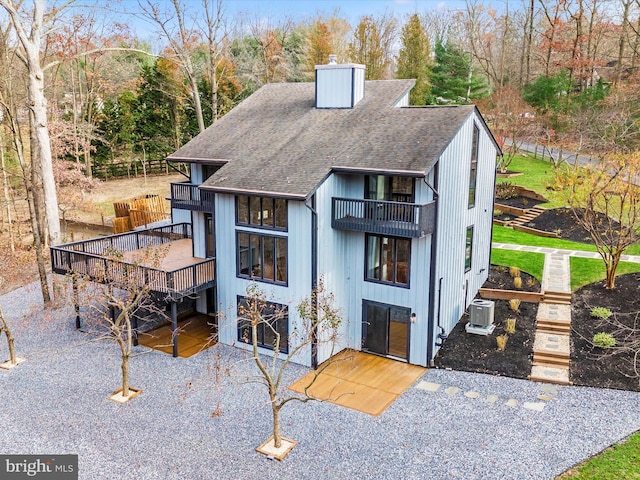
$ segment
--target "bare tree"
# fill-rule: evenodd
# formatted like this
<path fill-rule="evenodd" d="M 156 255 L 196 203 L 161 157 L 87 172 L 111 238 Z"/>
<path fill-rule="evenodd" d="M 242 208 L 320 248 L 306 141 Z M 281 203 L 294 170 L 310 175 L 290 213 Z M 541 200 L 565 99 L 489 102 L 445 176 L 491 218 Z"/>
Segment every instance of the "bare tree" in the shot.
<path fill-rule="evenodd" d="M 0 306 L 0 338 L 4 333 L 7 343 L 9 355 L 9 359 L 0 366 L 4 368 L 12 368 L 18 365 L 22 360 L 17 357 L 15 351 L 15 345 L 14 338 L 11 331 L 10 327 L 6 318 L 1 303 Z"/>
<path fill-rule="evenodd" d="M 289 402 L 296 401 L 304 403 L 316 399 L 309 394 L 309 390 L 323 371 L 330 365 L 330 361 L 325 362 L 316 370 L 303 395 L 293 394 L 282 385 L 285 372 L 290 363 L 301 353 L 308 352 L 311 347 L 319 342 L 329 345 L 331 350 L 329 357 L 333 355 L 342 318 L 340 312 L 335 308 L 333 296 L 324 290 L 322 280 L 310 298 L 302 300 L 296 308 L 302 324 L 285 339 L 278 321 L 287 321 L 287 312 L 281 307 L 268 300 L 264 292 L 255 284 L 248 286 L 245 304 L 239 306 L 239 323 L 246 333 L 244 340 L 252 345 L 252 357 L 261 373 L 257 380 L 267 388 L 272 413 L 273 439 L 272 446 L 278 449 L 282 447 L 281 423 L 280 418 L 281 409 Z M 273 356 L 267 363 L 259 354 L 259 331 L 262 332 L 262 341 L 266 338 L 271 339 L 274 352 Z M 288 347 L 286 355 L 281 352 L 285 343 Z"/>
<path fill-rule="evenodd" d="M 37 159 L 37 165 L 31 165 L 35 172 L 39 175 L 39 181 L 34 183 L 36 188 L 42 188 L 44 199 L 44 215 L 48 232 L 49 244 L 56 245 L 61 242 L 61 234 L 56 187 L 54 179 L 48 124 L 47 101 L 44 93 L 45 85 L 45 79 L 41 56 L 42 40 L 51 24 L 64 9 L 74 1 L 71 0 L 59 7 L 45 13 L 45 0 L 33 0 L 33 7 L 29 12 L 24 11 L 22 2 L 16 3 L 12 0 L 0 0 L 0 5 L 7 13 L 21 48 L 16 54 L 28 71 L 28 95 L 30 115 L 31 135 L 31 157 Z"/>

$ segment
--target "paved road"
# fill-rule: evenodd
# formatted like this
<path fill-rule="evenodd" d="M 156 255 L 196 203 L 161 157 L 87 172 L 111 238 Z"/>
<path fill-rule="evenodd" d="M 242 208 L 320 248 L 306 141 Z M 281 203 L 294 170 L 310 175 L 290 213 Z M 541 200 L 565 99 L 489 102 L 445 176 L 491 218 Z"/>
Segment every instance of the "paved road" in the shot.
<path fill-rule="evenodd" d="M 548 159 L 552 156 L 557 159 L 559 153 L 559 149 L 551 148 L 549 149 L 542 145 L 523 141 L 519 143 L 520 150 L 536 154 L 543 158 Z M 578 164 L 580 166 L 594 165 L 598 163 L 598 161 L 588 156 L 577 154 L 573 152 L 563 150 L 562 154 L 564 161 L 572 165 Z M 511 139 L 505 139 L 505 143 L 511 143 Z"/>

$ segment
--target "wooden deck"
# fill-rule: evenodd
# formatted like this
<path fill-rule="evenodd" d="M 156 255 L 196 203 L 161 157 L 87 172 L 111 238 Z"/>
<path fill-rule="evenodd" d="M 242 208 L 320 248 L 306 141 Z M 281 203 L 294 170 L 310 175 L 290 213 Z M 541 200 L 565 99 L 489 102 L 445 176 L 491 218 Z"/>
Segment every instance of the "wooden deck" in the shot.
<path fill-rule="evenodd" d="M 193 257 L 192 239 L 180 239 L 161 245 L 156 245 L 133 251 L 124 252 L 123 260 L 128 263 L 137 264 L 141 266 L 156 268 L 165 271 L 170 271 L 191 265 L 202 261 L 202 258 Z"/>
<path fill-rule="evenodd" d="M 193 314 L 183 320 L 178 322 L 178 357 L 187 358 L 195 354 L 216 344 L 212 336 L 215 332 L 215 327 L 212 325 L 215 318 L 202 314 Z M 139 344 L 170 354 L 173 352 L 171 327 L 172 325 L 168 324 L 147 332 L 138 335 Z"/>
<path fill-rule="evenodd" d="M 339 353 L 333 358 L 330 365 L 321 373 L 309 391 L 313 397 L 375 416 L 379 415 L 428 370 L 426 368 L 378 356 L 350 350 Z M 291 390 L 300 393 L 304 393 L 304 389 L 312 380 L 316 372 L 311 372 L 290 386 Z"/>

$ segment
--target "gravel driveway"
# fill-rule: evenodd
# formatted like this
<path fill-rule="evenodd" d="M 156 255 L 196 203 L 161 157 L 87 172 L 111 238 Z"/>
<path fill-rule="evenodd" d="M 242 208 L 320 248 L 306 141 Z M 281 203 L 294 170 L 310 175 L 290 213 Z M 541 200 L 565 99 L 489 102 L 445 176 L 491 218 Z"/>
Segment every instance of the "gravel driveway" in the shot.
<path fill-rule="evenodd" d="M 73 308 L 44 311 L 38 301 L 39 293 L 35 284 L 0 297 L 5 313 L 13 327 L 19 355 L 28 361 L 11 371 L 0 371 L 0 454 L 78 454 L 80 479 L 383 479 L 550 479 L 575 464 L 640 429 L 640 393 L 577 387 L 559 387 L 548 403 L 537 400 L 545 386 L 522 380 L 432 369 L 378 418 L 327 403 L 288 404 L 283 411 L 283 434 L 300 442 L 282 463 L 268 459 L 253 450 L 270 435 L 270 412 L 263 386 L 245 381 L 256 370 L 243 351 L 220 345 L 185 360 L 139 347 L 143 354 L 131 360 L 131 384 L 144 392 L 125 406 L 105 399 L 119 384 L 119 360 L 115 343 L 88 341 L 92 338 L 74 329 Z M 293 365 L 287 381 L 292 382 L 308 370 Z M 3 337 L 0 343 L 0 358 L 8 356 Z M 441 385 L 435 392 L 415 386 L 434 388 Z M 464 396 L 475 391 L 479 398 Z"/>

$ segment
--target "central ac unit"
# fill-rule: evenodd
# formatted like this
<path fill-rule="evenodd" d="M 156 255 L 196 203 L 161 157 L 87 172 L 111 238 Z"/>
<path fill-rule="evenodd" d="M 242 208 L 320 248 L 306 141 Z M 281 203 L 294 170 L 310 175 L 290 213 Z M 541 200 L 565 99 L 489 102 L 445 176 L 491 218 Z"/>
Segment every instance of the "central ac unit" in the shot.
<path fill-rule="evenodd" d="M 494 302 L 487 300 L 477 299 L 472 301 L 469 308 L 470 324 L 476 327 L 486 328 L 493 324 L 494 318 Z"/>

